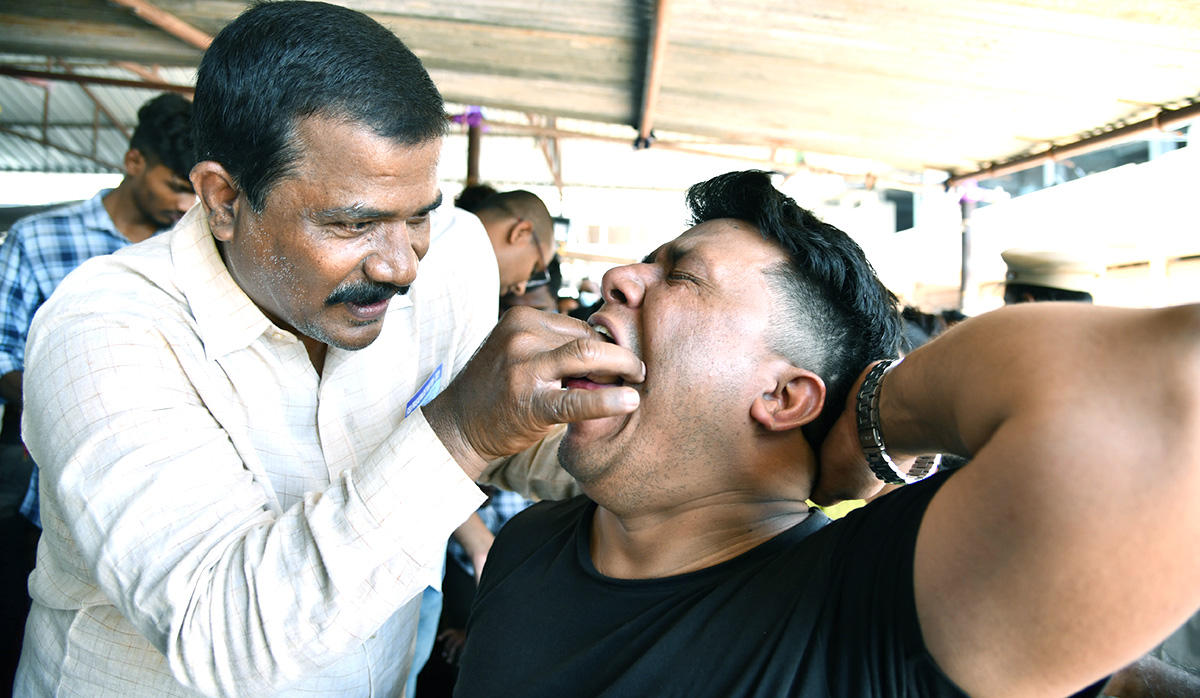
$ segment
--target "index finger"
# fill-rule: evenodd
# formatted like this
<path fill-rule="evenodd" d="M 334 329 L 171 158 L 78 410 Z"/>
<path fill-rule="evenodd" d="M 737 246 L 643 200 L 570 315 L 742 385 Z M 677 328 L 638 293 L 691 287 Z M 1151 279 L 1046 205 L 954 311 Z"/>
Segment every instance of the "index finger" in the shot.
<path fill-rule="evenodd" d="M 538 374 L 551 380 L 560 380 L 568 378 L 594 376 L 615 376 L 632 383 L 642 383 L 645 378 L 645 365 L 634 353 L 623 347 L 605 341 L 599 334 L 592 331 L 594 337 L 585 337 L 565 343 L 550 351 L 541 354 L 538 358 Z"/>

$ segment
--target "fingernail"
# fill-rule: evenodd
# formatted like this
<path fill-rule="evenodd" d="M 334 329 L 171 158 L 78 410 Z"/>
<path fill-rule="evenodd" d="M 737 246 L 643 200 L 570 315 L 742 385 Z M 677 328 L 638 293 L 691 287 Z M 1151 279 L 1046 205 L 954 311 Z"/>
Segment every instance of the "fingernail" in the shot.
<path fill-rule="evenodd" d="M 641 374 L 644 380 L 646 373 L 646 367 L 644 362 L 645 361 L 641 362 Z"/>
<path fill-rule="evenodd" d="M 634 390 L 628 389 L 623 391 L 622 392 L 622 399 L 625 406 L 631 408 L 636 408 L 640 402 L 640 395 Z"/>

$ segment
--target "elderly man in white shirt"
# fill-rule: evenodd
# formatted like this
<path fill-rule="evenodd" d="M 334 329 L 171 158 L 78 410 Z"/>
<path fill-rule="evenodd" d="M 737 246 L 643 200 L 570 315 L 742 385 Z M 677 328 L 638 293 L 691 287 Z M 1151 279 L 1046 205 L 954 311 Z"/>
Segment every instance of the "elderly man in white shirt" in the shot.
<path fill-rule="evenodd" d="M 531 446 L 559 422 L 627 413 L 638 405 L 631 387 L 562 391 L 563 377 L 590 374 L 640 381 L 645 367 L 631 353 L 601 341 L 582 323 L 532 312 L 511 314 L 493 333 L 499 276 L 482 228 L 466 226 L 431 241 L 431 213 L 440 202 L 435 171 L 445 122 L 441 98 L 419 62 L 391 33 L 361 13 L 323 3 L 283 2 L 253 7 L 223 30 L 206 53 L 198 77 L 193 123 L 200 163 L 191 174 L 200 202 L 173 231 L 109 257 L 92 260 L 67 279 L 34 320 L 26 367 L 26 443 L 41 466 L 44 532 L 30 585 L 33 601 L 15 691 L 21 696 L 401 695 L 410 657 L 419 592 L 429 583 L 446 537 L 484 500 L 474 482 L 488 463 Z M 495 477 L 536 492 L 554 453 L 535 453 Z"/>

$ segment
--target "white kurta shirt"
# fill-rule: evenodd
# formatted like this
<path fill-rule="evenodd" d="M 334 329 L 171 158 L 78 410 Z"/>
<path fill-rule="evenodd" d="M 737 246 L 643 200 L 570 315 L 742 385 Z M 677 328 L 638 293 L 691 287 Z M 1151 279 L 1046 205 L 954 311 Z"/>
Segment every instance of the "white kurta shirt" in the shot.
<path fill-rule="evenodd" d="M 15 693 L 24 696 L 175 696 L 196 695 L 396 696 L 402 692 L 410 661 L 420 591 L 431 582 L 447 537 L 485 498 L 454 462 L 417 408 L 455 376 L 496 322 L 498 275 L 491 246 L 478 220 L 468 215 L 449 230 L 434 217 L 435 237 L 408 295 L 393 299 L 378 340 L 359 352 L 330 348 L 319 378 L 298 338 L 274 326 L 236 285 L 220 258 L 199 205 L 174 230 L 108 257 L 92 259 L 69 276 L 34 320 L 25 370 L 25 442 L 42 471 L 43 534 L 30 587 L 33 600 Z"/>

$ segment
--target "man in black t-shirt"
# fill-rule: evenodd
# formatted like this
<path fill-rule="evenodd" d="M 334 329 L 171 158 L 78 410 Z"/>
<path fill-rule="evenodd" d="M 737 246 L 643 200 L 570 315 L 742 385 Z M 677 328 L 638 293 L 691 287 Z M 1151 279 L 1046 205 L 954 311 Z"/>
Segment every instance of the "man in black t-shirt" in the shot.
<path fill-rule="evenodd" d="M 895 365 L 874 360 L 894 356 L 900 329 L 894 299 L 880 284 L 858 246 L 775 190 L 765 172 L 725 174 L 688 191 L 695 226 L 638 264 L 611 270 L 602 282 L 606 303 L 589 321 L 599 332 L 646 364 L 638 409 L 628 415 L 572 424 L 561 438 L 559 458 L 587 497 L 535 506 L 508 523 L 491 550 L 469 623 L 456 696 L 797 696 L 810 697 L 939 696 L 1056 697 L 1087 690 L 1150 648 L 1200 606 L 1200 563 L 1191 553 L 1200 543 L 1200 307 L 1137 311 L 1046 304 L 1000 310 L 964 322 Z M 971 457 L 967 467 L 900 489 L 833 523 L 805 503 L 871 495 L 886 481 L 915 481 L 927 452 Z M 592 374 L 562 381 L 565 388 L 598 388 L 615 380 Z M 1146 569 L 1157 585 L 1149 594 L 1127 569 Z"/>

